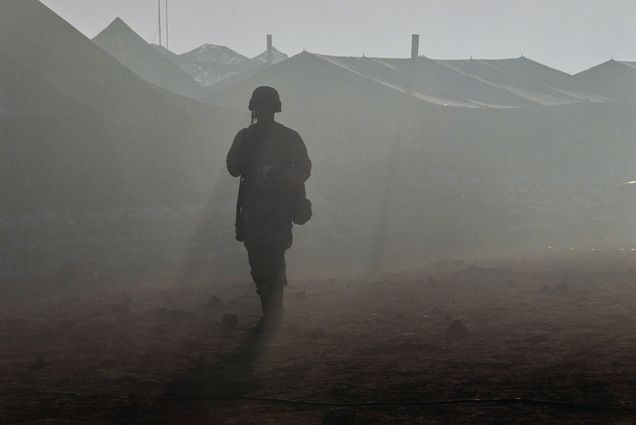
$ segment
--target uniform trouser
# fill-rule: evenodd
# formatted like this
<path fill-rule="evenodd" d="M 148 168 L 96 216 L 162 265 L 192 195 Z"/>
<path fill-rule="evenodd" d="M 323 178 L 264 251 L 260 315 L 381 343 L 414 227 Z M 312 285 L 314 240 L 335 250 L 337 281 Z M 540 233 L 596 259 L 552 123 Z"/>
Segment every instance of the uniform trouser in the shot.
<path fill-rule="evenodd" d="M 264 317 L 278 317 L 282 316 L 282 303 L 284 288 L 287 284 L 285 259 L 284 255 L 288 244 L 283 242 L 280 237 L 260 238 L 251 238 L 247 237 L 245 241 L 252 276 L 261 299 L 261 303 Z"/>
<path fill-rule="evenodd" d="M 282 312 L 282 301 L 284 288 L 286 285 L 286 275 L 284 254 L 284 250 L 279 250 L 265 249 L 261 246 L 256 246 L 246 243 L 251 273 L 253 279 L 256 285 L 257 291 L 261 298 L 261 303 L 264 317 L 268 317 L 272 315 L 280 315 Z"/>
<path fill-rule="evenodd" d="M 286 275 L 285 252 L 292 244 L 292 220 L 286 210 L 278 207 L 269 210 L 257 207 L 251 210 L 249 206 L 245 210 L 243 225 L 243 237 L 248 256 L 252 276 L 261 299 L 264 318 L 274 317 L 282 319 L 282 306 L 283 292 L 287 282 Z"/>

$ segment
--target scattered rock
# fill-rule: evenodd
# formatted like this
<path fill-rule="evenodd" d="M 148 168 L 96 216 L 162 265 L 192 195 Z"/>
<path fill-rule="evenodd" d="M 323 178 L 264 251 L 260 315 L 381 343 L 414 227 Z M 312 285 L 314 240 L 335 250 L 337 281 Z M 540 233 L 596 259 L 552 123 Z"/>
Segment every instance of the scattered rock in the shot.
<path fill-rule="evenodd" d="M 463 322 L 459 319 L 455 319 L 447 329 L 447 338 L 453 341 L 459 341 L 467 339 L 469 336 L 469 332 L 467 328 Z"/>
<path fill-rule="evenodd" d="M 40 358 L 37 359 L 37 360 L 32 363 L 29 367 L 30 370 L 37 371 L 43 369 L 46 367 L 46 363 L 44 359 Z"/>
<path fill-rule="evenodd" d="M 233 314 L 225 314 L 222 319 L 221 324 L 224 329 L 229 330 L 233 330 L 237 328 L 239 323 L 239 321 L 237 315 Z"/>
<path fill-rule="evenodd" d="M 356 417 L 354 409 L 349 408 L 340 408 L 327 411 L 323 415 L 323 419 L 322 421 L 323 425 L 350 425 L 355 424 Z"/>

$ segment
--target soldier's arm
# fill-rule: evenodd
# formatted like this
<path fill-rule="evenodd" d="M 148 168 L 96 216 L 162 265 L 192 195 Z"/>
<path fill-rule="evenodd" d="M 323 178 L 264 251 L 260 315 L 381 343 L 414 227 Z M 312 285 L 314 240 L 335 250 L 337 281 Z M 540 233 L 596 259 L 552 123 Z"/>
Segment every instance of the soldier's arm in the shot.
<path fill-rule="evenodd" d="M 292 143 L 292 161 L 293 159 L 292 167 L 290 171 L 290 178 L 293 182 L 302 183 L 309 179 L 311 172 L 312 164 L 309 158 L 306 146 L 299 134 L 294 132 L 294 143 Z"/>
<path fill-rule="evenodd" d="M 246 139 L 245 134 L 245 130 L 241 130 L 236 136 L 229 151 L 227 155 L 226 162 L 227 170 L 233 177 L 237 177 L 244 173 L 245 153 L 244 155 Z"/>

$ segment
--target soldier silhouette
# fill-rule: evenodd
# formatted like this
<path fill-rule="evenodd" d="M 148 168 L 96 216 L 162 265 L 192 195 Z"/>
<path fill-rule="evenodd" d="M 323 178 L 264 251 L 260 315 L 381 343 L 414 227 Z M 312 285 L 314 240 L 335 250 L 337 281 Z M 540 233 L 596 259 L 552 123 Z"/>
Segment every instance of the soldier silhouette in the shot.
<path fill-rule="evenodd" d="M 281 325 L 283 317 L 283 294 L 287 281 L 286 275 L 285 252 L 292 244 L 292 223 L 303 224 L 311 218 L 311 204 L 305 197 L 305 181 L 310 177 L 311 165 L 304 142 L 297 132 L 275 121 L 275 114 L 282 111 L 279 93 L 274 88 L 263 86 L 255 89 L 248 106 L 252 114 L 252 124 L 237 134 L 227 156 L 227 169 L 232 176 L 240 178 L 236 215 L 236 239 L 244 243 L 247 250 L 251 273 L 261 300 L 263 316 L 255 326 L 253 331 L 273 330 Z"/>

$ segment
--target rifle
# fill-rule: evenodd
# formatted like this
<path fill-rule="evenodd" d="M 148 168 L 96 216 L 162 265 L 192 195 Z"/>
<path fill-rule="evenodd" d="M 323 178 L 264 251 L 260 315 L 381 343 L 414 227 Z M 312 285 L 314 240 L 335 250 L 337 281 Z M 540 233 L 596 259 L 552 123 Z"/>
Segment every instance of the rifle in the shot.
<path fill-rule="evenodd" d="M 235 228 L 235 239 L 240 242 L 243 242 L 243 225 L 242 212 L 244 192 L 245 192 L 246 180 L 242 175 L 240 179 L 239 189 L 237 199 L 236 211 Z"/>

